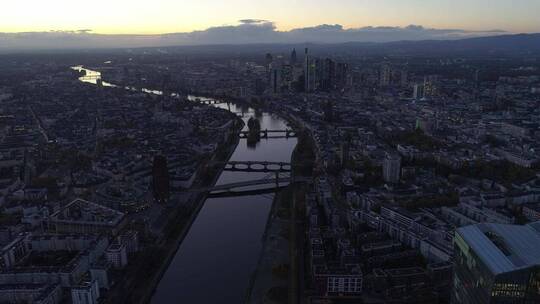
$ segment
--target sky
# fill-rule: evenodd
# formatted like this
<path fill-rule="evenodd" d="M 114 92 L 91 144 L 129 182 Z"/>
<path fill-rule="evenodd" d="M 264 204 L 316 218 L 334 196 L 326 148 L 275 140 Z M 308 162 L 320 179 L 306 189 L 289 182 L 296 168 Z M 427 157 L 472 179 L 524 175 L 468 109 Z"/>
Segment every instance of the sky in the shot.
<path fill-rule="evenodd" d="M 185 45 L 264 43 L 298 43 L 385 42 L 403 40 L 451 39 L 505 34 L 540 32 L 540 21 L 537 14 L 540 10 L 540 0 L 274 0 L 270 1 L 254 0 L 24 0 L 4 0 L 0 5 L 0 50 L 13 49 L 30 49 L 127 47 Z"/>
<path fill-rule="evenodd" d="M 275 25 L 277 30 L 282 31 L 323 24 L 339 24 L 346 28 L 355 28 L 369 26 L 406 26 L 410 24 L 418 24 L 431 28 L 456 28 L 470 30 L 485 30 L 502 29 L 512 32 L 540 32 L 540 21 L 537 14 L 540 9 L 540 0 L 275 0 L 269 1 L 253 0 L 55 0 L 4 0 L 0 7 L 0 32 L 33 32 L 38 31 L 91 29 L 94 33 L 109 34 L 155 34 L 185 32 L 206 29 L 213 26 L 236 25 L 240 19 L 252 19 L 271 20 Z"/>

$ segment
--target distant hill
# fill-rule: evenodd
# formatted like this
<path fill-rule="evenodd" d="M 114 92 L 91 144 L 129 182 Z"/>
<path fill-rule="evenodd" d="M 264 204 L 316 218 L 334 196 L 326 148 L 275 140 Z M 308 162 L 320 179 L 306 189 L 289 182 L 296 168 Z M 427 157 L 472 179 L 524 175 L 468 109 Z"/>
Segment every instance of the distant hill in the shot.
<path fill-rule="evenodd" d="M 112 48 L 103 47 L 91 49 L 83 47 L 78 48 L 56 49 L 25 49 L 25 53 L 53 53 L 57 52 L 62 53 L 123 53 L 128 49 L 130 53 L 185 54 L 204 57 L 237 55 L 260 58 L 261 54 L 270 53 L 281 53 L 287 55 L 295 48 L 300 57 L 307 46 L 312 54 L 321 56 L 332 55 L 371 55 L 440 56 L 540 56 L 540 33 L 534 34 L 513 34 L 451 40 L 431 40 L 384 42 L 370 42 L 322 43 L 288 43 L 224 44 L 177 46 L 136 47 L 128 48 L 124 47 Z"/>
<path fill-rule="evenodd" d="M 473 55 L 483 56 L 490 55 L 519 56 L 535 54 L 540 55 L 540 33 L 536 34 L 515 34 L 454 40 L 434 40 L 389 42 L 385 43 L 351 42 L 334 44 L 308 43 L 288 44 L 257 44 L 235 45 L 210 45 L 169 47 L 165 49 L 186 53 L 209 54 L 253 54 L 271 52 L 287 53 L 295 48 L 300 56 L 303 52 L 304 48 L 308 47 L 313 54 L 325 54 L 344 53 L 374 55 L 431 55 L 435 56 L 454 55 Z M 151 47 L 144 50 L 151 50 Z"/>
<path fill-rule="evenodd" d="M 376 49 L 384 49 L 393 50 L 399 52 L 422 53 L 455 54 L 473 53 L 494 54 L 519 55 L 530 53 L 540 53 L 540 34 L 519 34 L 515 35 L 506 35 L 486 37 L 472 38 L 457 40 L 439 40 L 417 41 L 411 41 L 393 42 L 369 46 Z M 366 46 L 359 45 L 360 49 Z"/>

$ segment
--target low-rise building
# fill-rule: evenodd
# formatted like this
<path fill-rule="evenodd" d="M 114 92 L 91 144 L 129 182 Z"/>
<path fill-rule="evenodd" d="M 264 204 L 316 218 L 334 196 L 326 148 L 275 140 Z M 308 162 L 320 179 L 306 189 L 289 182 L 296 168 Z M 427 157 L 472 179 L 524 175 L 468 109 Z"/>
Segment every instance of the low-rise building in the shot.
<path fill-rule="evenodd" d="M 30 251 L 30 247 L 28 241 L 30 235 L 26 233 L 19 236 L 11 242 L 2 248 L 0 252 L 0 269 L 7 269 L 11 268 L 21 259 L 27 256 Z"/>
<path fill-rule="evenodd" d="M 62 296 L 62 292 L 60 286 L 57 284 L 48 284 L 46 283 L 42 284 L 36 283 L 34 284 L 31 283 L 27 284 L 4 284 L 0 285 L 0 303 L 22 303 L 45 304 L 55 304 L 60 303 Z"/>
<path fill-rule="evenodd" d="M 95 280 L 90 282 L 85 282 L 82 284 L 71 288 L 71 296 L 73 304 L 97 304 L 100 296 L 98 282 Z"/>
<path fill-rule="evenodd" d="M 49 222 L 49 229 L 57 233 L 97 234 L 105 233 L 116 236 L 126 223 L 125 214 L 119 211 L 87 201 L 80 199 L 76 199 L 58 211 L 51 215 Z"/>
<path fill-rule="evenodd" d="M 111 263 L 115 268 L 122 268 L 126 266 L 128 262 L 127 252 L 126 245 L 121 243 L 112 243 L 106 251 L 106 255 L 107 261 Z"/>
<path fill-rule="evenodd" d="M 522 209 L 522 213 L 528 220 L 533 221 L 539 221 L 540 219 L 540 204 L 532 204 L 530 205 L 524 205 Z"/>
<path fill-rule="evenodd" d="M 317 286 L 317 289 L 320 295 L 329 296 L 357 296 L 361 295 L 362 291 L 363 276 L 359 266 L 333 267 L 329 267 L 326 265 L 320 265 L 315 267 L 313 271 L 314 281 Z"/>

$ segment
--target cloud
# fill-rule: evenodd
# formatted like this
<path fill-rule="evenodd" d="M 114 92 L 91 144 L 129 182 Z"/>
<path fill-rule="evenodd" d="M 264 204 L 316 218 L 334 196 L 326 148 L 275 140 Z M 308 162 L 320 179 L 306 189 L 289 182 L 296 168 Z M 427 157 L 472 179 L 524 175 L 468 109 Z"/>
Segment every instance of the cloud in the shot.
<path fill-rule="evenodd" d="M 95 34 L 89 29 L 84 29 L 72 31 L 60 31 L 17 33 L 0 33 L 0 50 L 15 49 L 48 49 L 71 48 L 102 48 L 125 47 L 140 47 L 188 45 L 227 44 L 274 43 L 307 43 L 378 42 L 386 42 L 406 40 L 423 40 L 456 39 L 468 37 L 488 36 L 506 33 L 501 30 L 477 31 L 469 31 L 461 29 L 444 29 L 426 28 L 421 25 L 409 25 L 404 27 L 386 26 L 369 26 L 357 28 L 346 28 L 338 24 L 323 24 L 310 27 L 297 28 L 287 31 L 279 31 L 273 22 L 260 19 L 243 19 L 236 25 L 217 26 L 198 31 L 157 35 L 111 35 Z"/>
<path fill-rule="evenodd" d="M 267 23 L 271 23 L 270 21 L 261 19 L 243 19 L 238 21 L 240 22 L 238 23 L 245 24 L 256 24 Z"/>

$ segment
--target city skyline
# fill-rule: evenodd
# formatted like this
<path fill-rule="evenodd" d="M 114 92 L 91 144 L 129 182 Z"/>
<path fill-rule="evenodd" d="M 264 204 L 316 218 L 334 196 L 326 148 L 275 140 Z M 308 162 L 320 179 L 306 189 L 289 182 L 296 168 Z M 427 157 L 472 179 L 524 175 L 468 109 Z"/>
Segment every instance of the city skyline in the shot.
<path fill-rule="evenodd" d="M 0 32 L 9 33 L 61 31 L 77 31 L 82 30 L 100 34 L 147 34 L 188 33 L 207 30 L 211 28 L 236 26 L 242 24 L 241 20 L 254 20 L 272 24 L 277 32 L 286 32 L 296 29 L 314 27 L 325 24 L 338 24 L 348 30 L 360 29 L 368 27 L 405 27 L 411 24 L 420 24 L 427 28 L 446 29 L 458 29 L 477 32 L 481 31 L 502 30 L 512 33 L 528 33 L 540 31 L 540 25 L 537 21 L 534 13 L 540 9 L 540 3 L 532 0 L 522 0 L 510 2 L 501 0 L 491 1 L 449 1 L 438 0 L 427 3 L 416 0 L 396 1 L 398 0 L 366 1 L 339 0 L 331 2 L 298 0 L 294 1 L 275 1 L 268 3 L 254 3 L 243 0 L 236 0 L 224 2 L 215 0 L 178 2 L 167 0 L 156 0 L 151 7 L 144 1 L 130 1 L 122 0 L 112 3 L 102 0 L 98 0 L 86 5 L 65 0 L 13 2 L 4 4 L 4 8 L 0 14 Z M 32 4 L 32 10 L 28 10 L 28 4 Z"/>

